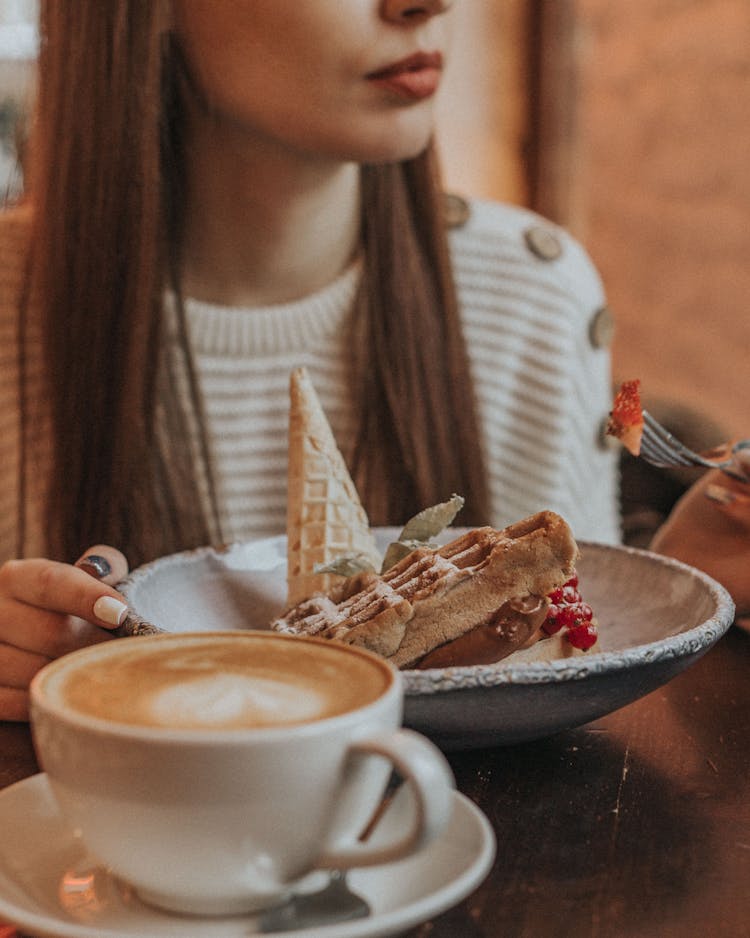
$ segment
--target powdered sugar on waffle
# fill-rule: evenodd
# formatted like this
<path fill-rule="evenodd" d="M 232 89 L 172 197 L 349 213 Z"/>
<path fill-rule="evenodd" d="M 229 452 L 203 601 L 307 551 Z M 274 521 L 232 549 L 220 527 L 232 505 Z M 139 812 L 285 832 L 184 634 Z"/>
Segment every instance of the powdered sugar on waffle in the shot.
<path fill-rule="evenodd" d="M 431 650 L 457 638 L 475 627 L 493 622 L 506 602 L 529 596 L 543 597 L 570 577 L 578 551 L 566 522 L 553 512 L 541 512 L 500 531 L 487 527 L 465 533 L 440 549 L 418 548 L 381 576 L 363 573 L 346 580 L 326 595 L 316 595 L 296 605 L 271 625 L 275 630 L 291 633 L 314 635 L 363 646 L 390 659 L 397 667 L 410 667 Z"/>

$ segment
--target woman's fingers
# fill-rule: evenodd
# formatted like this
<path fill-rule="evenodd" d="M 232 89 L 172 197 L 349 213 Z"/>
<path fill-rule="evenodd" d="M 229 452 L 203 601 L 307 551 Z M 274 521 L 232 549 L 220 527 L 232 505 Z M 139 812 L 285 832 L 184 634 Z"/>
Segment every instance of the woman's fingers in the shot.
<path fill-rule="evenodd" d="M 8 561 L 0 570 L 0 641 L 19 650 L 51 659 L 110 637 L 110 630 L 120 625 L 128 611 L 121 595 L 109 585 L 96 578 L 84 568 L 42 559 Z M 83 558 L 95 556 L 98 571 L 108 580 L 119 581 L 127 573 L 127 563 L 118 551 L 98 544 L 95 549 L 86 552 Z M 0 684 L 7 686 L 6 672 L 0 658 Z"/>
<path fill-rule="evenodd" d="M 52 659 L 82 647 L 111 638 L 112 633 L 81 618 L 34 607 L 22 602 L 0 595 L 0 641 L 24 651 L 37 654 Z M 0 684 L 6 683 L 2 677 L 3 673 L 0 669 Z"/>
<path fill-rule="evenodd" d="M 0 719 L 10 721 L 28 721 L 29 717 L 29 695 L 28 691 L 0 686 Z"/>
<path fill-rule="evenodd" d="M 0 570 L 0 594 L 10 600 L 41 610 L 74 616 L 104 628 L 114 628 L 121 624 L 127 613 L 127 606 L 123 598 L 116 590 L 96 579 L 79 567 L 42 559 L 31 559 L 18 561 L 8 561 Z"/>
<path fill-rule="evenodd" d="M 727 588 L 735 601 L 738 615 L 746 615 L 750 610 L 750 503 L 747 484 L 735 481 L 716 471 L 710 471 L 698 480 L 677 502 L 670 516 L 654 536 L 651 547 L 655 551 L 672 556 L 707 572 Z"/>
<path fill-rule="evenodd" d="M 126 576 L 129 566 L 120 551 L 106 545 L 95 545 L 83 555 L 74 566 L 43 559 L 13 560 L 0 566 L 0 720 L 27 720 L 29 707 L 28 686 L 36 673 L 51 660 L 79 648 L 113 638 L 112 630 L 122 623 L 127 613 L 127 606 L 123 598 L 113 587 Z"/>
<path fill-rule="evenodd" d="M 2 675 L 2 684 L 8 688 L 25 689 L 38 671 L 52 659 L 48 657 L 37 653 L 26 651 L 5 643 L 0 643 L 0 675 Z"/>

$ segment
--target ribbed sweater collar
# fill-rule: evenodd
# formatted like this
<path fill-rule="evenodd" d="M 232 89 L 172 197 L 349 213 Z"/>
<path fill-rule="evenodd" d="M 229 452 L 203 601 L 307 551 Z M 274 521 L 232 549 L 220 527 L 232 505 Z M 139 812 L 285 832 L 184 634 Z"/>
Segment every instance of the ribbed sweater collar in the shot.
<path fill-rule="evenodd" d="M 361 276 L 361 261 L 357 260 L 329 285 L 309 296 L 288 303 L 252 308 L 229 307 L 187 298 L 186 310 L 194 352 L 207 355 L 266 355 L 303 349 L 316 339 L 334 335 L 338 332 L 351 308 Z M 174 302 L 174 296 L 168 296 L 167 302 Z"/>

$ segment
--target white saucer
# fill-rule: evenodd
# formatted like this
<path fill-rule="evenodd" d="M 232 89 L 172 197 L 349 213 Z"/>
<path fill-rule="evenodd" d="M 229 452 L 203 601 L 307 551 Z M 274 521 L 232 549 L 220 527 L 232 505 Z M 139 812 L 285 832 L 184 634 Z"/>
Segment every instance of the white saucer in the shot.
<path fill-rule="evenodd" d="M 155 910 L 140 902 L 131 891 L 93 861 L 57 809 L 46 775 L 42 773 L 0 790 L 0 918 L 42 938 L 222 938 L 252 938 L 259 935 L 254 917 L 185 917 Z M 352 872 L 348 878 L 352 888 L 369 902 L 373 913 L 365 919 L 307 929 L 277 933 L 286 938 L 373 938 L 401 933 L 451 908 L 472 892 L 483 881 L 494 859 L 495 837 L 486 817 L 464 796 L 456 792 L 452 820 L 441 837 L 417 856 L 388 865 Z M 383 829 L 402 823 L 398 797 L 382 820 Z"/>

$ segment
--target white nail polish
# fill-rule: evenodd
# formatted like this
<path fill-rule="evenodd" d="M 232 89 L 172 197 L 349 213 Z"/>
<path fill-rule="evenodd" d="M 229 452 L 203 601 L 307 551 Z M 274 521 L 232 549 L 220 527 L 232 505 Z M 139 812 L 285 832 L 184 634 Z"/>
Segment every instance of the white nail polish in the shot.
<path fill-rule="evenodd" d="M 128 611 L 127 605 L 113 597 L 109 596 L 102 596 L 95 603 L 93 609 L 95 615 L 102 621 L 112 625 L 120 625 L 123 621 Z"/>

